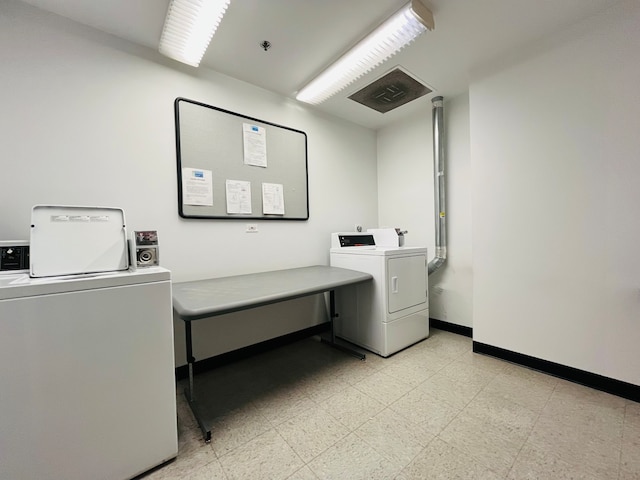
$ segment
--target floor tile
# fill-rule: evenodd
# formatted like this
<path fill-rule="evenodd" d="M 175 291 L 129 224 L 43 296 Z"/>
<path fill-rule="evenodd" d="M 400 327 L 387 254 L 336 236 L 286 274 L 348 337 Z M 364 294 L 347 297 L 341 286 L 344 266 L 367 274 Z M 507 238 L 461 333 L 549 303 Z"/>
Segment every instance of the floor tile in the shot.
<path fill-rule="evenodd" d="M 218 459 L 216 459 L 203 466 L 192 471 L 185 476 L 180 479 L 182 480 L 227 480 L 228 477 L 226 476 Z"/>
<path fill-rule="evenodd" d="M 311 399 L 306 393 L 306 389 L 293 382 L 290 385 L 282 386 L 265 394 L 256 396 L 252 403 L 264 418 L 265 418 L 274 426 L 278 425 L 283 422 L 307 410 L 316 406 L 316 402 Z"/>
<path fill-rule="evenodd" d="M 246 373 L 241 367 L 235 373 L 226 368 L 224 375 L 214 371 L 201 374 L 194 383 L 194 397 L 205 417 L 211 419 L 227 415 L 231 411 L 250 405 L 255 396 L 261 393 L 264 388 L 255 386 L 257 382 L 244 380 Z M 182 393 L 185 403 L 187 393 Z"/>
<path fill-rule="evenodd" d="M 276 429 L 285 440 L 300 457 L 303 461 L 308 462 L 349 434 L 350 430 L 341 423 L 336 420 L 324 410 L 317 408 L 307 410 L 303 413 L 280 424 Z"/>
<path fill-rule="evenodd" d="M 350 432 L 354 430 L 384 409 L 384 405 L 378 401 L 361 392 L 352 386 L 336 394 L 319 404 L 321 408 L 350 429 Z"/>
<path fill-rule="evenodd" d="M 628 405 L 626 406 L 624 420 L 623 441 L 640 443 L 640 404 L 629 401 Z"/>
<path fill-rule="evenodd" d="M 547 374 L 531 368 L 511 363 L 507 363 L 503 375 L 512 379 L 526 382 L 528 384 L 537 384 L 546 385 L 554 388 L 560 380 L 556 377 Z"/>
<path fill-rule="evenodd" d="M 185 429 L 191 429 L 198 424 L 197 423 L 195 418 L 182 391 L 179 391 L 177 394 L 176 404 L 178 419 L 178 423 L 179 429 L 182 425 Z"/>
<path fill-rule="evenodd" d="M 588 428 L 581 428 L 577 426 L 569 427 L 553 419 L 540 415 L 526 443 L 547 455 L 555 456 L 570 464 L 581 468 L 599 478 L 616 478 L 619 468 L 620 461 L 621 443 L 613 443 L 594 436 Z"/>
<path fill-rule="evenodd" d="M 624 419 L 622 444 L 621 453 L 621 469 L 629 475 L 635 472 L 640 479 L 640 404 L 633 402 L 629 402 L 626 406 L 626 411 Z"/>
<path fill-rule="evenodd" d="M 464 408 L 483 388 L 483 384 L 460 382 L 442 373 L 441 371 L 426 380 L 415 389 L 420 390 L 428 393 L 439 400 L 447 403 L 459 409 Z"/>
<path fill-rule="evenodd" d="M 255 406 L 248 405 L 232 411 L 225 415 L 214 420 L 211 424 L 211 445 L 213 449 L 219 457 L 240 446 L 271 429 L 272 425 L 267 419 L 263 417 Z"/>
<path fill-rule="evenodd" d="M 566 398 L 572 398 L 580 401 L 584 403 L 589 403 L 603 407 L 614 409 L 620 408 L 624 409 L 628 403 L 626 399 L 601 391 L 562 379 L 558 379 L 556 384 L 554 393 L 558 395 L 562 395 Z"/>
<path fill-rule="evenodd" d="M 625 415 L 638 417 L 639 420 L 640 418 L 640 403 L 631 400 L 627 400 L 626 408 L 625 413 L 627 414 Z"/>
<path fill-rule="evenodd" d="M 418 425 L 428 433 L 435 436 L 443 430 L 460 412 L 461 408 L 455 407 L 438 399 L 427 392 L 419 389 L 414 389 L 388 407 L 401 416 L 414 424 Z"/>
<path fill-rule="evenodd" d="M 465 407 L 464 412 L 486 421 L 491 424 L 499 428 L 509 429 L 524 441 L 527 438 L 532 430 L 539 414 L 508 399 L 490 390 L 484 389 Z"/>
<path fill-rule="evenodd" d="M 294 474 L 287 478 L 287 480 L 318 480 L 318 478 L 306 465 L 294 473 Z"/>
<path fill-rule="evenodd" d="M 509 365 L 507 369 L 502 373 L 497 374 L 487 385 L 483 391 L 490 391 L 514 402 L 535 412 L 540 412 L 546 405 L 554 390 L 557 379 L 553 378 L 549 379 L 543 374 L 535 372 L 523 367 L 516 367 Z"/>
<path fill-rule="evenodd" d="M 377 478 L 394 480 L 455 479 L 640 480 L 640 404 L 553 377 L 540 372 L 472 352 L 471 339 L 432 328 L 431 337 L 385 359 L 369 352 L 364 363 L 311 337 L 195 376 L 198 396 L 213 420 L 212 444 L 206 444 L 183 394 L 187 381 L 178 381 L 177 389 L 179 455 L 176 460 L 146 475 L 144 480 L 232 480 L 240 478 L 298 480 Z"/>
<path fill-rule="evenodd" d="M 487 385 L 497 374 L 496 372 L 492 372 L 478 366 L 457 360 L 450 363 L 439 371 L 438 373 L 446 376 L 460 383 L 473 385 L 480 389 Z"/>
<path fill-rule="evenodd" d="M 367 362 L 351 356 L 347 356 L 340 362 L 336 362 L 332 367 L 332 374 L 338 379 L 350 385 L 353 385 L 367 378 L 376 372 L 377 370 L 369 365 Z"/>
<path fill-rule="evenodd" d="M 640 472 L 636 471 L 629 471 L 621 470 L 618 480 L 640 480 Z"/>
<path fill-rule="evenodd" d="M 213 462 L 218 461 L 214 452 L 210 447 L 203 442 L 196 448 L 191 448 L 183 452 L 180 450 L 176 459 L 160 468 L 157 469 L 144 476 L 144 480 L 168 480 L 181 479 L 190 475 L 195 475 L 200 469 Z M 226 479 L 222 476 L 217 478 Z"/>
<path fill-rule="evenodd" d="M 588 432 L 592 436 L 618 446 L 622 442 L 623 427 L 625 415 L 625 401 L 618 397 L 612 401 L 609 394 L 599 392 L 577 385 L 580 389 L 569 391 L 556 388 L 540 415 L 562 424 L 571 429 L 576 428 Z"/>
<path fill-rule="evenodd" d="M 472 458 L 441 440 L 436 438 L 433 442 L 420 452 L 410 465 L 403 470 L 400 477 L 403 480 L 498 480 L 502 478 L 494 472 L 480 464 Z"/>
<path fill-rule="evenodd" d="M 479 418 L 463 411 L 441 432 L 438 437 L 468 456 L 472 457 L 479 463 L 501 475 L 506 475 L 513 464 L 526 438 L 520 431 L 503 424 L 497 424 L 488 418 Z"/>
<path fill-rule="evenodd" d="M 448 364 L 451 360 L 439 357 L 437 362 L 431 362 L 428 357 L 436 354 L 428 353 L 424 354 L 422 352 L 412 355 L 406 355 L 401 359 L 396 360 L 381 369 L 382 372 L 401 381 L 406 384 L 415 387 L 435 374 L 438 369 Z"/>
<path fill-rule="evenodd" d="M 383 456 L 395 464 L 405 468 L 420 451 L 433 440 L 433 436 L 424 427 L 410 422 L 392 410 L 387 408 L 371 419 L 356 430 L 356 434 Z"/>
<path fill-rule="evenodd" d="M 352 433 L 327 450 L 308 464 L 309 467 L 320 480 L 335 480 L 339 479 L 360 480 L 391 480 L 399 473 L 400 468 L 386 459 L 360 438 Z"/>
<path fill-rule="evenodd" d="M 640 444 L 623 443 L 621 451 L 620 469 L 627 474 L 636 474 L 640 480 Z"/>
<path fill-rule="evenodd" d="M 321 371 L 308 372 L 300 378 L 297 383 L 298 387 L 302 389 L 308 397 L 317 403 L 324 401 L 336 394 L 342 392 L 351 386 L 349 384 L 333 375 L 330 369 Z"/>
<path fill-rule="evenodd" d="M 455 360 L 457 361 L 472 365 L 476 367 L 495 374 L 502 373 L 508 369 L 509 363 L 497 358 L 488 355 L 472 352 L 474 351 L 466 351 Z"/>
<path fill-rule="evenodd" d="M 205 443 L 203 434 L 197 425 L 190 426 L 187 430 L 180 426 L 180 422 L 177 423 L 179 424 L 178 431 L 178 445 L 179 455 L 184 454 L 192 450 L 202 448 Z"/>
<path fill-rule="evenodd" d="M 516 460 L 507 477 L 508 480 L 538 480 L 542 479 L 565 480 L 599 480 L 599 478 L 584 470 L 578 465 L 570 464 L 549 453 L 548 451 L 542 451 L 531 445 L 525 445 L 520 452 Z"/>
<path fill-rule="evenodd" d="M 389 405 L 410 391 L 413 387 L 399 379 L 389 375 L 383 371 L 378 371 L 354 385 L 355 388 L 385 405 Z"/>
<path fill-rule="evenodd" d="M 433 329 L 432 333 L 429 338 L 425 341 L 419 344 L 419 349 L 425 348 L 423 349 L 436 353 L 440 356 L 455 359 L 459 358 L 464 354 L 472 351 L 472 340 L 471 338 L 444 331 Z"/>
<path fill-rule="evenodd" d="M 304 463 L 279 434 L 276 430 L 271 429 L 241 446 L 220 457 L 222 467 L 229 480 L 241 480 L 268 479 L 272 480 L 285 479 L 303 467 Z"/>
<path fill-rule="evenodd" d="M 355 347 L 359 351 L 364 354 L 365 354 L 366 358 L 363 362 L 368 366 L 373 369 L 377 371 L 388 365 L 393 359 L 383 357 L 363 349 Z M 354 348 L 351 344 L 349 348 Z"/>

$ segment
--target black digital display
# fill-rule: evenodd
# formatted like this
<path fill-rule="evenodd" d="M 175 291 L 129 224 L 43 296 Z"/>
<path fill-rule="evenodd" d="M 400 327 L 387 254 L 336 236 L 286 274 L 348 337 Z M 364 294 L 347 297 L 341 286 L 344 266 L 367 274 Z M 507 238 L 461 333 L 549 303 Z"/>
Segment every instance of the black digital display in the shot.
<path fill-rule="evenodd" d="M 338 235 L 339 241 L 341 247 L 366 246 L 375 246 L 374 238 L 372 234 L 367 234 L 363 235 Z"/>
<path fill-rule="evenodd" d="M 26 270 L 29 269 L 29 246 L 23 246 L 0 247 L 0 271 Z"/>

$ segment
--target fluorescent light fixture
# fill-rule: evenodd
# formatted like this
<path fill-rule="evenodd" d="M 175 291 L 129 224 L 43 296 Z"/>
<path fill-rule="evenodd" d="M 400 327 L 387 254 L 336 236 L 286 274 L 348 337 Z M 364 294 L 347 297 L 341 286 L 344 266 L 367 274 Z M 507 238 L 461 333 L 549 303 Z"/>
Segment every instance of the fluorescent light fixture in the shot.
<path fill-rule="evenodd" d="M 296 98 L 301 101 L 313 104 L 318 104 L 326 100 L 346 87 L 401 50 L 428 29 L 431 30 L 435 27 L 432 12 L 418 0 L 412 0 L 361 41 L 302 89 L 298 94 Z"/>
<path fill-rule="evenodd" d="M 196 67 L 198 66 L 216 30 L 220 23 L 231 0 L 171 0 L 160 40 L 159 51 L 164 55 L 186 64 Z"/>

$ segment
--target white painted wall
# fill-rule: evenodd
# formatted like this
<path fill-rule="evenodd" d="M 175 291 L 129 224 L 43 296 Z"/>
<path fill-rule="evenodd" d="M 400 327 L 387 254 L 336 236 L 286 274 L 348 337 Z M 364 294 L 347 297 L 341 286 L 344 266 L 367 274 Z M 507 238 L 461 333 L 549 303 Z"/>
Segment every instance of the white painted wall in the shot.
<path fill-rule="evenodd" d="M 182 66 L 148 49 L 142 48 L 13 0 L 0 2 L 0 135 L 2 142 L 0 205 L 0 239 L 28 238 L 31 207 L 35 204 L 96 205 L 124 208 L 129 230 L 154 229 L 159 231 L 161 263 L 172 271 L 174 282 L 316 264 L 327 264 L 331 231 L 351 229 L 354 223 L 375 224 L 377 217 L 376 137 L 373 131 L 315 112 L 280 96 L 210 71 Z M 304 131 L 308 134 L 308 157 L 310 220 L 305 222 L 258 221 L 259 234 L 245 234 L 245 221 L 187 220 L 178 217 L 173 102 L 178 95 Z M 324 303 L 315 297 L 204 321 L 196 325 L 196 358 L 206 357 L 325 321 Z M 181 323 L 177 321 L 177 364 L 184 364 Z"/>
<path fill-rule="evenodd" d="M 379 130 L 377 136 L 378 174 L 378 215 L 379 227 L 398 227 L 408 231 L 405 240 L 406 246 L 428 246 L 429 254 L 433 255 L 434 234 L 433 213 L 433 163 L 431 121 L 431 103 L 428 98 L 414 100 L 422 103 L 422 110 L 399 122 Z M 377 225 L 366 225 L 371 228 Z"/>
<path fill-rule="evenodd" d="M 636 211 L 640 201 L 640 93 L 640 2 L 628 1 L 536 46 L 523 54 L 475 73 L 470 90 L 470 125 L 473 201 L 473 340 L 640 385 L 640 221 Z"/>
<path fill-rule="evenodd" d="M 432 120 L 432 102 L 425 98 L 422 111 L 393 125 L 378 131 L 378 198 L 379 220 L 380 226 L 401 227 L 410 231 L 405 240 L 407 245 L 427 245 L 430 259 L 435 257 L 435 230 Z M 445 100 L 444 120 L 445 126 L 445 151 L 447 242 L 447 260 L 446 265 L 429 277 L 430 303 L 430 317 L 458 325 L 472 327 L 472 279 L 469 132 L 469 102 L 467 94 Z"/>

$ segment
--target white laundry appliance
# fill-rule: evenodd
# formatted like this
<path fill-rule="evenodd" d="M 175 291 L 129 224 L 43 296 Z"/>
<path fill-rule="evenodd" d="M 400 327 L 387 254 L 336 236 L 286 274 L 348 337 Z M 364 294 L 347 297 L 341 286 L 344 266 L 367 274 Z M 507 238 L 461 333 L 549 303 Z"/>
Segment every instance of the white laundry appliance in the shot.
<path fill-rule="evenodd" d="M 332 246 L 330 252 L 330 265 L 365 272 L 373 275 L 373 281 L 340 289 L 336 293 L 336 311 L 339 315 L 335 321 L 336 335 L 382 356 L 386 357 L 428 337 L 429 331 L 427 248 L 421 247 L 377 246 L 372 233 L 332 233 Z"/>
<path fill-rule="evenodd" d="M 78 219 L 76 225 L 67 224 L 56 209 L 45 208 L 32 217 L 39 232 L 31 246 L 37 264 L 30 268 L 48 275 L 37 279 L 26 273 L 0 275 L 0 455 L 0 478 L 13 480 L 36 479 L 84 480 L 89 479 L 118 480 L 130 479 L 177 456 L 176 396 L 170 271 L 160 267 L 120 270 L 122 254 L 126 257 L 126 234 L 117 248 L 106 240 L 108 219 L 96 218 L 104 248 L 110 253 L 84 246 L 82 255 L 74 259 L 72 246 L 55 244 L 59 248 L 51 248 L 45 223 L 51 221 L 55 229 L 69 228 L 74 234 L 73 243 L 87 241 L 81 230 L 91 232 L 90 220 Z M 75 271 L 85 265 L 102 272 L 55 275 L 56 269 Z M 121 212 L 107 211 L 109 218 L 123 230 Z M 86 262 L 92 253 L 98 261 L 79 264 L 77 260 Z M 58 231 L 52 238 L 59 243 L 64 236 Z M 113 270 L 105 258 L 115 258 Z M 64 252 L 63 256 L 52 257 L 57 252 Z M 114 236 L 121 237 L 116 227 Z"/>

